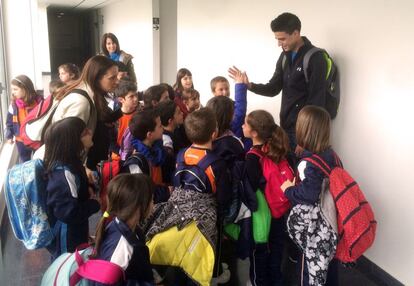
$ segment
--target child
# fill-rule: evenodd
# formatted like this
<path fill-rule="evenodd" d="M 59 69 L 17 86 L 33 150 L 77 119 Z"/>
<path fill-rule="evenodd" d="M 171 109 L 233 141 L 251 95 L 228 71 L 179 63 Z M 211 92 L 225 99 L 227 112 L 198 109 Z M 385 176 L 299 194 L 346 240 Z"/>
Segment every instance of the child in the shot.
<path fill-rule="evenodd" d="M 5 136 L 8 143 L 14 143 L 13 139 L 15 139 L 20 161 L 23 162 L 30 160 L 33 150 L 23 144 L 23 140 L 19 137 L 20 131 L 20 126 L 24 121 L 28 114 L 42 99 L 42 97 L 36 94 L 32 81 L 26 75 L 20 75 L 11 80 L 12 100 L 9 107 L 6 121 Z"/>
<path fill-rule="evenodd" d="M 190 89 L 188 90 L 184 90 L 182 93 L 182 100 L 185 105 L 187 109 L 188 113 L 190 113 L 196 110 L 198 110 L 203 107 L 202 106 L 200 102 L 200 95 L 198 91 L 194 89 Z"/>
<path fill-rule="evenodd" d="M 173 86 L 173 87 L 175 91 L 175 98 L 174 100 L 176 103 L 180 108 L 184 115 L 184 120 L 186 116 L 187 116 L 188 112 L 187 108 L 182 99 L 182 95 L 183 91 L 191 89 L 194 89 L 194 87 L 192 79 L 192 74 L 189 70 L 185 68 L 181 68 L 177 73 L 176 82 Z"/>
<path fill-rule="evenodd" d="M 213 142 L 213 150 L 215 154 L 216 154 L 225 160 L 229 169 L 233 166 L 234 161 L 244 161 L 244 147 L 242 143 L 239 138 L 235 137 L 233 132 L 231 130 L 231 123 L 233 118 L 234 110 L 234 106 L 233 102 L 229 97 L 223 96 L 218 96 L 210 99 L 207 103 L 207 107 L 214 111 L 216 117 L 218 128 L 218 133 L 217 137 Z"/>
<path fill-rule="evenodd" d="M 208 108 L 203 108 L 192 113 L 185 121 L 185 130 L 189 139 L 192 143 L 192 145 L 184 151 L 184 157 L 185 163 L 189 165 L 196 164 L 205 156 L 212 151 L 213 141 L 217 136 L 217 125 L 214 112 Z M 208 175 L 212 188 L 211 192 L 215 194 L 218 202 L 218 210 L 219 214 L 224 213 L 225 207 L 227 205 L 230 195 L 228 191 L 230 188 L 229 183 L 229 179 L 224 161 L 220 160 L 213 163 L 207 170 Z"/>
<path fill-rule="evenodd" d="M 173 154 L 174 156 L 178 153 L 178 149 L 176 148 L 175 141 L 177 140 L 174 135 L 174 131 L 178 126 L 183 124 L 183 114 L 179 108 L 174 101 L 168 100 L 160 103 L 157 107 L 160 117 L 161 123 L 164 129 L 162 138 L 163 140 L 163 145 L 166 149 L 169 154 Z"/>
<path fill-rule="evenodd" d="M 120 174 L 111 181 L 108 185 L 108 207 L 97 227 L 96 234 L 96 242 L 95 246 L 96 252 L 92 258 L 106 260 L 118 265 L 124 270 L 125 276 L 125 281 L 121 284 L 116 285 L 155 285 L 149 259 L 149 252 L 145 242 L 145 237 L 139 226 L 153 210 L 153 184 L 148 176 L 141 174 Z M 113 219 L 108 223 L 109 216 Z"/>
<path fill-rule="evenodd" d="M 247 85 L 243 82 L 247 82 L 247 76 L 245 72 L 242 72 L 235 67 L 233 67 L 228 70 L 230 76 L 235 82 L 235 101 L 234 106 L 235 112 L 231 127 L 234 134 L 241 139 L 244 144 L 246 152 L 251 149 L 252 143 L 250 139 L 244 137 L 242 127 L 246 115 L 247 107 Z"/>
<path fill-rule="evenodd" d="M 122 139 L 125 131 L 128 127 L 133 114 L 137 111 L 138 105 L 137 87 L 136 84 L 130 81 L 126 81 L 122 80 L 119 84 L 119 86 L 115 89 L 114 93 L 118 100 L 122 105 L 121 109 L 123 114 L 121 118 L 118 121 L 117 139 L 116 144 L 117 142 L 118 148 L 122 143 Z"/>
<path fill-rule="evenodd" d="M 46 189 L 47 195 L 47 213 L 49 222 L 56 232 L 56 237 L 53 243 L 47 247 L 53 259 L 57 258 L 62 253 L 75 251 L 76 247 L 81 244 L 88 242 L 88 218 L 99 210 L 100 206 L 98 198 L 89 185 L 84 166 L 81 158 L 93 144 L 91 131 L 87 129 L 83 120 L 77 117 L 68 117 L 51 125 L 47 130 L 45 136 L 45 153 L 44 162 L 48 177 L 48 181 Z"/>
<path fill-rule="evenodd" d="M 72 83 L 77 80 L 80 76 L 80 71 L 78 67 L 74 64 L 70 63 L 67 63 L 60 65 L 58 68 L 59 77 L 62 82 L 68 85 Z"/>
<path fill-rule="evenodd" d="M 214 96 L 224 96 L 229 97 L 230 95 L 230 86 L 229 82 L 225 77 L 221 76 L 217 76 L 212 79 L 210 83 L 211 90 Z"/>
<path fill-rule="evenodd" d="M 157 203 L 167 201 L 170 193 L 169 189 L 165 184 L 166 180 L 171 177 L 173 170 L 169 170 L 169 172 L 162 172 L 162 166 L 165 162 L 166 154 L 163 148 L 162 141 L 163 128 L 162 127 L 160 117 L 154 109 L 144 109 L 144 110 L 137 112 L 132 118 L 129 125 L 130 131 L 133 137 L 132 144 L 135 150 L 133 154 L 128 158 L 126 160 L 120 172 L 131 173 L 144 173 L 151 177 L 156 187 L 154 195 L 154 202 Z"/>
<path fill-rule="evenodd" d="M 166 100 L 170 98 L 169 97 L 168 90 L 166 86 L 162 84 L 158 84 L 160 85 L 155 85 L 148 88 L 144 93 L 143 99 L 144 101 L 144 108 L 146 109 L 151 108 L 156 106 L 161 102 Z"/>
<path fill-rule="evenodd" d="M 272 217 L 269 236 L 268 243 L 255 244 L 253 253 L 250 257 L 250 278 L 252 285 L 284 285 L 282 279 L 281 266 L 283 249 L 284 231 L 284 224 L 283 217 L 277 218 Z M 256 150 L 271 158 L 273 162 L 277 164 L 286 158 L 289 147 L 288 142 L 288 138 L 282 128 L 275 124 L 273 117 L 269 112 L 262 110 L 257 110 L 250 113 L 246 118 L 243 127 L 244 137 L 252 139 L 253 145 L 252 149 Z M 245 166 L 248 179 L 254 190 L 265 190 L 266 182 L 263 176 L 263 172 L 259 156 L 251 151 L 246 154 L 246 162 Z"/>
<path fill-rule="evenodd" d="M 169 99 L 172 100 L 174 100 L 175 96 L 175 92 L 173 87 L 170 85 L 166 83 L 161 83 L 161 85 L 163 85 L 167 90 Z"/>
<path fill-rule="evenodd" d="M 310 105 L 305 107 L 299 112 L 296 124 L 296 133 L 297 143 L 303 150 L 299 164 L 297 168 L 300 181 L 296 186 L 294 181 L 286 181 L 281 187 L 289 201 L 294 205 L 314 206 L 320 199 L 320 195 L 322 187 L 322 183 L 325 177 L 323 173 L 320 169 L 304 159 L 315 154 L 319 155 L 332 169 L 336 164 L 335 152 L 331 149 L 329 140 L 330 136 L 330 115 L 325 109 L 315 106 Z M 303 285 L 318 284 L 324 284 L 326 278 L 328 266 L 334 255 L 333 247 L 337 244 L 332 242 L 333 236 L 328 227 L 325 236 L 319 240 L 324 246 L 319 249 L 323 250 L 318 257 L 309 258 L 302 254 L 302 271 Z M 315 282 L 316 274 L 322 279 Z M 313 283 L 308 282 L 312 276 Z M 317 269 L 311 265 L 319 265 Z M 329 267 L 330 271 L 332 267 Z"/>
<path fill-rule="evenodd" d="M 225 161 L 227 169 L 232 172 L 234 166 L 237 161 L 244 161 L 245 153 L 243 144 L 239 138 L 235 137 L 233 133 L 230 129 L 232 118 L 233 120 L 234 107 L 234 103 L 229 97 L 223 96 L 218 96 L 210 99 L 207 103 L 207 107 L 214 111 L 216 117 L 218 128 L 218 133 L 217 137 L 213 142 L 212 148 L 213 152 Z M 236 254 L 235 245 L 228 240 L 222 240 L 222 244 L 221 249 L 223 249 L 222 260 L 227 262 L 230 264 L 231 272 L 235 273 L 234 269 Z M 232 276 L 232 280 L 237 277 Z"/>
<path fill-rule="evenodd" d="M 152 244 L 150 248 L 153 253 L 166 249 L 177 240 L 191 241 L 191 237 L 186 236 L 187 230 L 192 228 L 193 222 L 197 223 L 190 236 L 199 237 L 192 243 L 191 252 L 196 254 L 187 255 L 188 250 L 183 252 L 183 248 L 174 249 L 171 256 L 168 252 L 160 258 L 159 264 L 181 266 L 195 281 L 198 277 L 205 282 L 210 279 L 213 272 L 213 257 L 218 260 L 220 249 L 217 248 L 217 226 L 219 226 L 228 204 L 231 195 L 229 178 L 224 161 L 211 152 L 212 142 L 216 135 L 216 121 L 213 112 L 207 108 L 203 108 L 188 115 L 184 124 L 188 137 L 193 143 L 190 147 L 181 151 L 177 160 L 178 164 L 174 184 L 175 188 L 166 204 L 160 205 L 155 217 L 148 229 L 147 235 L 151 239 L 155 234 L 158 238 L 156 245 Z M 230 277 L 229 271 L 223 267 L 224 271 L 215 281 L 227 282 Z M 178 229 L 177 239 L 173 242 L 166 231 L 168 229 Z M 183 277 L 184 281 L 180 281 L 174 285 L 195 285 Z M 197 264 L 190 262 L 189 258 L 194 255 L 197 259 Z M 202 267 L 195 270 L 200 264 Z"/>
<path fill-rule="evenodd" d="M 206 156 L 213 152 L 213 141 L 217 136 L 217 123 L 214 112 L 209 108 L 203 108 L 193 112 L 188 115 L 184 123 L 186 133 L 192 145 L 184 151 L 184 162 L 189 165 L 193 165 L 197 164 Z M 226 270 L 227 266 L 223 266 L 223 271 L 219 271 L 219 264 L 221 257 L 221 235 L 222 221 L 224 217 L 231 198 L 231 183 L 229 173 L 226 164 L 224 160 L 216 160 L 205 171 L 210 182 L 211 188 L 210 192 L 215 195 L 217 202 L 217 225 L 219 232 L 218 237 L 214 275 L 219 281 L 224 278 L 224 280 L 230 279 L 230 272 Z M 217 274 L 221 272 L 221 275 Z M 222 281 L 224 283 L 227 281 Z"/>
<path fill-rule="evenodd" d="M 61 88 L 65 86 L 65 82 L 64 84 L 61 80 L 57 79 L 56 79 L 51 81 L 50 80 L 49 87 L 49 93 L 54 97 Z"/>
<path fill-rule="evenodd" d="M 175 130 L 178 126 L 183 124 L 183 115 L 179 107 L 175 103 L 174 101 L 168 100 L 160 103 L 157 107 L 160 117 L 161 123 L 164 129 L 162 139 L 164 148 L 166 152 L 166 158 L 162 166 L 162 170 L 163 174 L 168 172 L 169 176 L 164 176 L 165 183 L 172 185 L 173 171 L 175 168 L 176 156 L 179 150 L 178 150 L 176 142 L 181 139 L 176 137 L 174 133 Z"/>

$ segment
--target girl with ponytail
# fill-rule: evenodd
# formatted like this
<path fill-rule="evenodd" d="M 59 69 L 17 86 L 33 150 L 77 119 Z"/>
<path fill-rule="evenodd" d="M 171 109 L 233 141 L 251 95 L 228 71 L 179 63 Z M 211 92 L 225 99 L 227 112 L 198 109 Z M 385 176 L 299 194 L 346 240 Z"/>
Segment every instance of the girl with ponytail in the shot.
<path fill-rule="evenodd" d="M 145 243 L 145 237 L 139 226 L 152 212 L 153 204 L 153 191 L 154 187 L 150 178 L 144 174 L 120 174 L 110 181 L 108 185 L 107 205 L 107 209 L 97 227 L 95 245 L 95 251 L 93 258 L 109 261 L 118 265 L 124 270 L 125 276 L 125 282 L 116 285 L 154 285 L 153 275 L 149 259 L 149 251 Z"/>
<path fill-rule="evenodd" d="M 272 170 L 280 171 L 280 175 L 272 172 L 272 187 L 274 184 L 273 177 L 285 176 L 285 173 L 289 173 L 288 176 L 293 177 L 293 173 L 287 163 L 286 158 L 289 148 L 288 138 L 284 130 L 275 123 L 272 115 L 268 112 L 264 110 L 255 110 L 246 116 L 245 121 L 242 127 L 244 136 L 252 139 L 253 146 L 246 156 L 246 161 L 245 165 L 247 177 L 253 189 L 259 191 L 265 191 L 267 182 L 264 173 L 262 162 L 268 158 L 276 165 Z M 281 267 L 285 226 L 282 213 L 276 216 L 271 207 L 272 205 L 270 199 L 276 200 L 269 197 L 266 190 L 266 199 L 272 211 L 272 216 L 269 235 L 267 243 L 254 243 L 254 249 L 250 257 L 250 278 L 252 285 L 285 285 L 282 278 Z M 283 199 L 287 199 L 277 197 L 278 200 Z M 284 197 L 283 193 L 279 194 Z"/>

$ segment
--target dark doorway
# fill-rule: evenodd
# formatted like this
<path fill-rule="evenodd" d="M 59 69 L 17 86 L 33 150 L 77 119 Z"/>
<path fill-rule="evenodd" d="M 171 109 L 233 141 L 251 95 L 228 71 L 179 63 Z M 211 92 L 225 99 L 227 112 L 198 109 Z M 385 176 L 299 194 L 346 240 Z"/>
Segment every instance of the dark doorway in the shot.
<path fill-rule="evenodd" d="M 49 43 L 52 78 L 56 78 L 58 73 L 57 69 L 61 64 L 68 63 L 73 63 L 82 68 L 86 61 L 92 56 L 96 54 L 96 46 L 94 34 L 97 30 L 95 20 L 96 11 L 92 10 L 80 10 L 56 7 L 49 7 L 47 10 L 48 21 Z"/>

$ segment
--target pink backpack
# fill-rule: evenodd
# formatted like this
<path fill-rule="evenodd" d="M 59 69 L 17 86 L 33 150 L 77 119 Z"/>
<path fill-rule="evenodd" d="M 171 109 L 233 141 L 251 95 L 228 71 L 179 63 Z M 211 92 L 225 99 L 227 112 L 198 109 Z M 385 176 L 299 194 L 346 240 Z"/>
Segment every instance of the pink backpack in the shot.
<path fill-rule="evenodd" d="M 253 153 L 259 157 L 262 168 L 263 175 L 266 180 L 266 186 L 264 192 L 266 200 L 270 209 L 271 213 L 274 218 L 279 218 L 283 216 L 290 208 L 290 204 L 288 199 L 284 194 L 280 187 L 286 180 L 292 181 L 294 177 L 294 174 L 287 161 L 288 160 L 283 160 L 277 164 L 272 161 L 266 154 L 261 151 L 256 149 L 252 149 L 247 153 Z"/>
<path fill-rule="evenodd" d="M 49 266 L 42 279 L 41 286 L 84 286 L 89 285 L 88 280 L 98 282 L 104 284 L 113 284 L 120 281 L 125 280 L 125 275 L 123 269 L 118 265 L 105 260 L 89 259 L 89 257 L 93 252 L 93 247 L 89 247 L 79 251 L 77 250 L 73 253 L 65 253 L 60 256 Z"/>

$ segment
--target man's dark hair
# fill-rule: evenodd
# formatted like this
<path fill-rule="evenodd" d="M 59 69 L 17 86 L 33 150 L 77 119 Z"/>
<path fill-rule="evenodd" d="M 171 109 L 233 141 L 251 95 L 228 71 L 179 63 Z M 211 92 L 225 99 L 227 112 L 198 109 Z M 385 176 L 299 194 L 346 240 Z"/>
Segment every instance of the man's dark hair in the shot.
<path fill-rule="evenodd" d="M 186 133 L 188 138 L 192 143 L 199 144 L 205 144 L 209 142 L 212 138 L 212 134 L 216 131 L 217 124 L 214 112 L 209 108 L 202 108 L 189 114 L 186 118 L 184 124 Z"/>
<path fill-rule="evenodd" d="M 147 133 L 155 130 L 156 126 L 156 118 L 160 116 L 159 115 L 157 111 L 153 109 L 145 109 L 134 114 L 129 124 L 130 131 L 133 136 L 134 137 L 141 141 L 142 141 L 147 138 Z"/>
<path fill-rule="evenodd" d="M 136 93 L 137 91 L 137 85 L 131 81 L 121 80 L 119 83 L 118 87 L 114 90 L 114 93 L 116 97 L 120 97 L 125 98 L 125 97 L 129 92 L 133 92 Z"/>
<path fill-rule="evenodd" d="M 289 13 L 285 13 L 281 14 L 271 22 L 271 28 L 273 32 L 287 32 L 285 33 L 292 34 L 297 29 L 300 33 L 301 28 L 301 24 L 300 20 L 296 15 Z"/>

